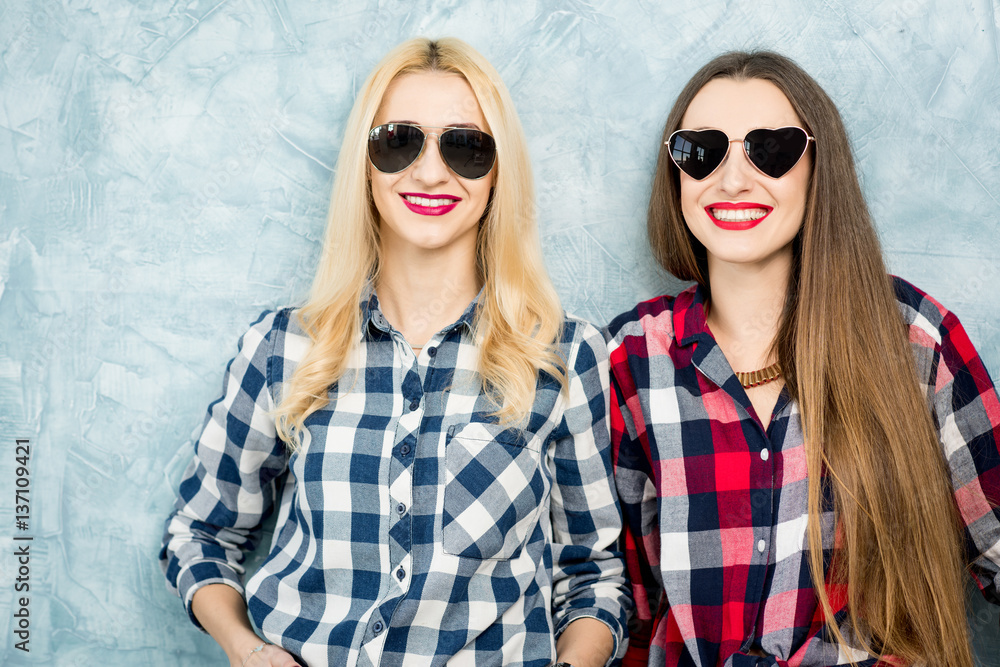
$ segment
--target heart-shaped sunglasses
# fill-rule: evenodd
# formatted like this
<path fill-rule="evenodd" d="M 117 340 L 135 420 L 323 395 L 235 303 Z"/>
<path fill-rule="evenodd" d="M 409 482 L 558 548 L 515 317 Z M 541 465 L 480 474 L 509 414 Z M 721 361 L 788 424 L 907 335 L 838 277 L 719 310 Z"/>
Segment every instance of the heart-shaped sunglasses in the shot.
<path fill-rule="evenodd" d="M 795 125 L 773 129 L 764 128 L 751 130 L 742 140 L 743 149 L 751 163 L 757 170 L 766 176 L 777 179 L 789 172 L 804 155 L 810 141 L 816 140 L 803 129 Z M 716 129 L 695 130 L 681 129 L 671 134 L 665 143 L 669 149 L 671 159 L 678 168 L 696 180 L 702 180 L 712 174 L 724 161 L 732 143 L 742 141 L 738 139 L 730 139 L 726 133 Z"/>

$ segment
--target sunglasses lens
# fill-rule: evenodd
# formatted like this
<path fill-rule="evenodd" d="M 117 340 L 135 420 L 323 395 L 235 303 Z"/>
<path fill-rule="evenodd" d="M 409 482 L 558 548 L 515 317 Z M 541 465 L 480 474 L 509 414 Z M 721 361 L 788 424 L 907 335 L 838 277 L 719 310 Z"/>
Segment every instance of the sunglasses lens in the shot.
<path fill-rule="evenodd" d="M 495 141 L 490 135 L 475 129 L 456 128 L 445 131 L 439 137 L 441 155 L 448 166 L 459 176 L 472 180 L 481 179 L 489 173 L 494 163 L 496 154 Z M 409 167 L 419 156 L 425 140 L 425 134 L 419 127 L 406 124 L 386 124 L 374 128 L 369 132 L 368 149 L 369 159 L 375 168 L 384 173 L 397 173 Z"/>
<path fill-rule="evenodd" d="M 677 167 L 696 180 L 702 180 L 711 174 L 723 161 L 727 153 L 729 144 L 727 135 L 719 130 L 680 130 L 671 135 L 668 144 L 671 159 Z"/>
<path fill-rule="evenodd" d="M 374 128 L 370 131 L 368 143 L 368 155 L 373 166 L 378 170 L 384 173 L 397 173 L 409 167 L 417 158 L 423 146 L 425 135 L 418 127 L 404 124 L 386 124 Z"/>
<path fill-rule="evenodd" d="M 784 127 L 776 129 L 756 129 L 748 133 L 744 140 L 744 148 L 750 160 L 764 174 L 772 178 L 780 178 L 791 170 L 804 155 L 808 142 L 808 136 L 803 129 L 796 127 Z"/>
<path fill-rule="evenodd" d="M 472 129 L 457 128 L 445 131 L 440 136 L 439 142 L 442 156 L 449 168 L 461 177 L 472 180 L 477 180 L 486 176 L 492 168 L 495 160 L 496 152 L 495 141 L 490 135 L 478 130 Z"/>

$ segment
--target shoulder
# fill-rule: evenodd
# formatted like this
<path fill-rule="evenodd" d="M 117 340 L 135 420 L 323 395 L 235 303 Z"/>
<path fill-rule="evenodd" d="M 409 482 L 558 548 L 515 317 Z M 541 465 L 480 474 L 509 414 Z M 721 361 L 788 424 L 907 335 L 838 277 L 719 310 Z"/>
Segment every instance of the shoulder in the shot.
<path fill-rule="evenodd" d="M 910 283 L 897 277 L 893 277 L 897 301 L 909 330 L 909 338 L 919 371 L 923 367 L 941 360 L 948 370 L 937 377 L 938 385 L 955 375 L 962 374 L 963 382 L 973 382 L 964 389 L 967 395 L 974 396 L 984 392 L 994 395 L 993 383 L 986 368 L 975 347 L 957 316 L 935 299 Z"/>
<path fill-rule="evenodd" d="M 563 318 L 561 338 L 561 342 L 564 344 L 578 345 L 583 342 L 602 338 L 599 329 L 589 321 L 585 319 L 564 311 Z"/>
<path fill-rule="evenodd" d="M 290 307 L 273 310 L 264 310 L 241 337 L 239 343 L 239 354 L 252 360 L 259 364 L 266 363 L 269 371 L 277 371 L 277 380 L 281 379 L 287 375 L 288 367 L 293 367 L 304 357 L 310 346 L 310 339 L 301 326 L 297 309 Z"/>
<path fill-rule="evenodd" d="M 927 347 L 940 347 L 955 329 L 960 327 L 957 317 L 939 302 L 922 290 L 905 280 L 896 276 L 892 276 L 895 296 L 905 323 L 909 327 L 911 343 L 920 343 Z"/>
<path fill-rule="evenodd" d="M 581 362 L 588 366 L 599 365 L 607 361 L 607 347 L 603 336 L 598 328 L 589 321 L 564 311 L 560 344 L 563 356 L 571 369 Z"/>
<path fill-rule="evenodd" d="M 655 333 L 662 336 L 672 337 L 674 332 L 673 320 L 674 308 L 676 297 L 668 295 L 663 295 L 641 302 L 631 309 L 616 316 L 603 330 L 604 335 L 611 349 L 621 346 L 626 339 L 636 337 L 644 337 L 651 333 Z"/>
<path fill-rule="evenodd" d="M 273 347 L 274 342 L 280 338 L 287 336 L 290 328 L 298 328 L 293 308 L 287 307 L 274 310 L 265 310 L 258 315 L 240 339 L 240 345 L 241 349 L 260 347 L 264 342 Z"/>

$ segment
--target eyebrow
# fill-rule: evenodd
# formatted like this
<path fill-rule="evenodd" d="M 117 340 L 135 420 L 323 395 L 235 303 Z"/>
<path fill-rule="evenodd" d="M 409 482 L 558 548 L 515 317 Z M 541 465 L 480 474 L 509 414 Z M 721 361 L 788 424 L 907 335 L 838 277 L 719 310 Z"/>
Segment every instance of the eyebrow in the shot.
<path fill-rule="evenodd" d="M 481 131 L 481 129 L 476 123 L 456 123 L 445 126 L 427 126 L 412 120 L 390 120 L 385 124 L 403 124 L 414 125 L 420 127 L 447 128 L 475 129 Z"/>
<path fill-rule="evenodd" d="M 775 130 L 787 127 L 800 127 L 802 130 L 801 126 L 792 124 L 794 125 L 766 126 L 754 126 L 747 130 L 747 133 L 755 130 L 762 129 Z M 686 129 L 694 131 L 713 130 L 723 131 L 719 128 L 714 126 L 700 126 L 702 127 L 688 128 L 678 128 L 681 129 Z"/>

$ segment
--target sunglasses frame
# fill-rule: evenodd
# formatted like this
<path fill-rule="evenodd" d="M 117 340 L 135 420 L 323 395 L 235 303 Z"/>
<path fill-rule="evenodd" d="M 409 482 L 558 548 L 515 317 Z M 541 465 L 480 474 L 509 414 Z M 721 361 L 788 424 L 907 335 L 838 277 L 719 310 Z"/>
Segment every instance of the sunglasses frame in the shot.
<path fill-rule="evenodd" d="M 458 177 L 467 180 L 481 180 L 490 174 L 496 163 L 496 139 L 488 133 L 475 127 L 451 126 L 428 126 L 411 123 L 394 123 L 390 122 L 371 128 L 368 135 L 366 154 L 372 167 L 381 173 L 390 174 L 395 174 L 403 172 L 419 160 L 422 155 L 430 136 L 434 136 L 438 143 L 439 153 L 444 164 Z M 451 131 L 458 131 L 456 130 L 479 132 L 489 138 L 494 143 L 492 160 L 486 172 L 481 177 L 471 178 L 459 174 L 449 162 L 441 148 L 441 137 Z M 373 133 L 388 126 L 403 126 L 417 128 L 423 136 L 423 140 L 417 154 L 412 161 L 397 171 L 385 171 L 379 168 L 371 158 L 371 143 L 373 139 Z M 440 132 L 427 132 L 426 129 L 441 130 Z"/>
<path fill-rule="evenodd" d="M 799 162 L 806 153 L 810 142 L 816 143 L 815 138 L 808 133 L 803 127 L 791 125 L 775 128 L 768 128 L 764 127 L 750 129 L 742 139 L 731 139 L 728 134 L 721 130 L 714 128 L 705 128 L 701 130 L 695 130 L 684 128 L 679 129 L 673 132 L 664 143 L 668 148 L 668 155 L 671 161 L 677 169 L 697 181 L 704 180 L 716 172 L 725 162 L 728 157 L 733 142 L 740 142 L 743 148 L 743 152 L 750 164 L 762 175 L 773 180 L 779 179 L 787 175 Z M 755 163 L 746 147 L 746 136 L 755 131 L 760 130 L 778 131 L 786 129 L 795 129 L 801 131 L 807 137 L 802 152 L 787 171 L 776 177 L 766 173 Z M 676 135 L 682 132 L 702 132 L 708 130 L 721 132 L 728 140 L 726 151 L 719 163 L 707 174 L 701 178 L 696 178 L 687 172 L 678 164 L 673 155 L 673 150 L 670 145 Z"/>

